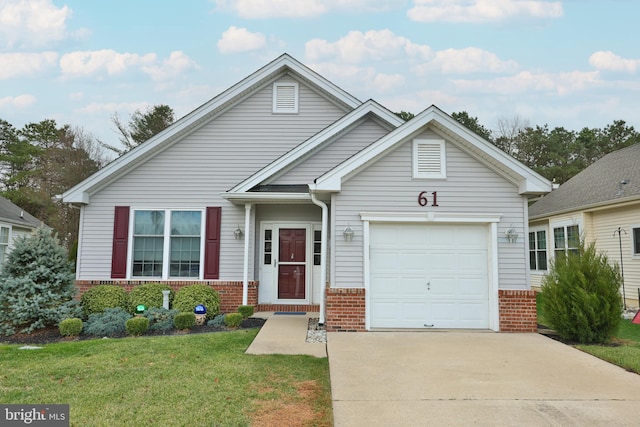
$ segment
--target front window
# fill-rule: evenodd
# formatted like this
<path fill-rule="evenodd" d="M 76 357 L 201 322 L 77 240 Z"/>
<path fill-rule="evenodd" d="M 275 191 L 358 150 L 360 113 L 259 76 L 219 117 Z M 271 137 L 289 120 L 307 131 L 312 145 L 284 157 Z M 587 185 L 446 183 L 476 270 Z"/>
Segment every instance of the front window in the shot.
<path fill-rule="evenodd" d="M 568 253 L 578 253 L 580 241 L 578 225 L 572 225 L 568 226 L 558 227 L 554 228 L 554 248 L 555 256 L 564 255 Z"/>
<path fill-rule="evenodd" d="M 134 214 L 132 277 L 200 277 L 202 215 L 202 211 L 137 210 Z"/>
<path fill-rule="evenodd" d="M 9 239 L 9 235 L 10 229 L 7 227 L 0 227 L 0 265 L 4 262 L 8 253 Z"/>
<path fill-rule="evenodd" d="M 640 228 L 633 228 L 632 230 L 633 246 L 633 254 L 636 255 L 640 255 Z"/>
<path fill-rule="evenodd" d="M 539 230 L 529 232 L 529 252 L 530 270 L 547 271 L 546 230 Z"/>

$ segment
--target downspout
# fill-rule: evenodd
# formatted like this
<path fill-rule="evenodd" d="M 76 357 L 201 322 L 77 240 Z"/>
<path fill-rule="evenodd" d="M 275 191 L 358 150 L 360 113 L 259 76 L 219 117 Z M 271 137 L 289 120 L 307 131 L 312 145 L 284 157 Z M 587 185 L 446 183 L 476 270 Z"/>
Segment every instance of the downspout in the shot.
<path fill-rule="evenodd" d="M 315 192 L 310 189 L 309 192 L 313 203 L 322 209 L 321 245 L 320 264 L 321 264 L 320 283 L 321 290 L 320 295 L 319 322 L 320 325 L 324 325 L 325 321 L 325 302 L 326 280 L 327 275 L 326 271 L 327 249 L 328 223 L 328 209 L 327 205 L 316 197 Z"/>
<path fill-rule="evenodd" d="M 252 204 L 246 202 L 245 207 L 245 220 L 244 231 L 245 229 L 244 238 L 244 254 L 243 277 L 243 284 L 242 305 L 248 305 L 248 284 L 249 262 L 249 255 L 250 235 L 251 237 L 250 228 L 250 218 L 251 214 Z"/>

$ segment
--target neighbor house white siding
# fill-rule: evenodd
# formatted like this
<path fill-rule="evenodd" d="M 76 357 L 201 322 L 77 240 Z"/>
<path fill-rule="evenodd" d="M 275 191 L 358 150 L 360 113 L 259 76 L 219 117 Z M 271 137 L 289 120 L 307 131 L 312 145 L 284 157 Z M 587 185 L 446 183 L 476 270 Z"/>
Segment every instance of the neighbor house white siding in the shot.
<path fill-rule="evenodd" d="M 450 141 L 446 141 L 446 179 L 412 179 L 412 140 L 408 140 L 396 149 L 342 184 L 342 191 L 332 200 L 333 232 L 336 236 L 334 253 L 341 253 L 334 261 L 335 267 L 332 273 L 332 287 L 363 287 L 363 224 L 360 218 L 360 212 L 424 213 L 431 211 L 440 213 L 463 214 L 497 214 L 502 217 L 497 225 L 499 270 L 499 288 L 514 289 L 527 289 L 527 255 L 524 236 L 525 208 L 523 197 L 519 195 L 517 187 L 460 149 Z M 514 228 L 519 235 L 517 243 L 508 243 L 504 233 L 508 228 Z M 352 227 L 355 233 L 353 242 L 345 242 L 342 236 L 343 229 L 348 225 Z M 430 201 L 428 206 L 419 206 L 418 195 L 425 190 Z M 416 138 L 444 138 L 431 132 L 426 132 Z M 431 206 L 432 192 L 437 192 L 438 207 Z"/>
<path fill-rule="evenodd" d="M 244 224 L 244 207 L 234 205 L 220 197 L 220 195 L 342 116 L 346 112 L 301 82 L 299 86 L 299 109 L 297 114 L 273 114 L 272 109 L 272 81 L 260 90 L 195 131 L 91 196 L 90 204 L 82 208 L 81 233 L 83 237 L 79 249 L 77 277 L 85 280 L 108 279 L 110 275 L 114 212 L 114 206 L 129 206 L 133 208 L 186 209 L 203 209 L 208 206 L 222 206 L 220 280 L 242 280 L 243 240 L 234 240 L 233 231 L 238 224 Z M 280 81 L 293 81 L 289 76 Z M 251 241 L 252 249 L 254 235 L 250 235 Z"/>

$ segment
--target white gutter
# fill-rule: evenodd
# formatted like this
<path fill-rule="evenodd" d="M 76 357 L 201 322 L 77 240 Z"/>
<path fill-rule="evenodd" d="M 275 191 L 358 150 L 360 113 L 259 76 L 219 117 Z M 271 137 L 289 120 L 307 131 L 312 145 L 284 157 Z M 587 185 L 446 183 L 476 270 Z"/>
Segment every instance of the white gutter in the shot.
<path fill-rule="evenodd" d="M 327 272 L 326 274 L 327 247 L 328 225 L 328 208 L 326 204 L 320 200 L 316 198 L 315 192 L 310 189 L 309 193 L 314 204 L 322 208 L 321 249 L 321 258 L 320 262 L 321 266 L 320 283 L 321 290 L 320 297 L 319 320 L 319 325 L 324 325 L 325 321 L 325 304 L 326 280 Z"/>
<path fill-rule="evenodd" d="M 244 245 L 243 286 L 242 303 L 244 305 L 248 305 L 248 288 L 249 258 L 250 234 L 250 218 L 251 214 L 252 204 L 246 202 L 245 206 Z"/>

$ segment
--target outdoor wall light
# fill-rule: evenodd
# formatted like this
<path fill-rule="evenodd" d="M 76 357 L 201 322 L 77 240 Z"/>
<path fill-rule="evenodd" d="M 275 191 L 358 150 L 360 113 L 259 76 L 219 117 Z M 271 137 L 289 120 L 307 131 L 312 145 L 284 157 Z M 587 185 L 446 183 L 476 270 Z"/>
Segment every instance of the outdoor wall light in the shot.
<path fill-rule="evenodd" d="M 505 231 L 505 235 L 509 243 L 516 243 L 518 238 L 518 234 L 515 229 L 511 228 L 510 228 Z"/>
<path fill-rule="evenodd" d="M 350 242 L 352 241 L 354 235 L 354 231 L 349 225 L 344 229 L 343 234 L 345 241 Z"/>
<path fill-rule="evenodd" d="M 240 240 L 241 239 L 243 235 L 243 231 L 240 229 L 239 224 L 234 231 L 234 237 L 236 240 Z"/>

